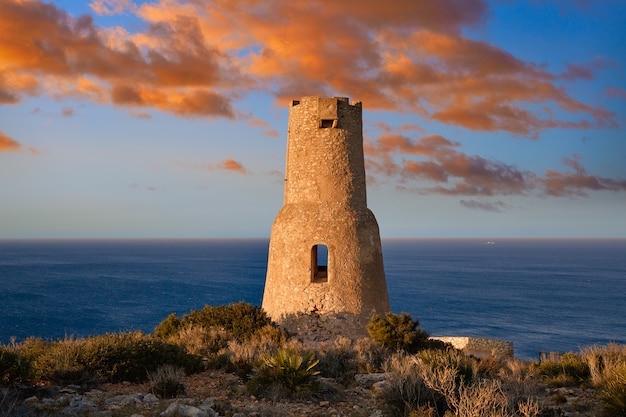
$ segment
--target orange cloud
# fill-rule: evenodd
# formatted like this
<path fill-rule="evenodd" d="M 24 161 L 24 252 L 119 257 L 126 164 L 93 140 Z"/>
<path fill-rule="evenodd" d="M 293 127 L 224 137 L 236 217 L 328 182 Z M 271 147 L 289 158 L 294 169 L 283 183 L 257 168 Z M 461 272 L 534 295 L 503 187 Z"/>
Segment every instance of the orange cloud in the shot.
<path fill-rule="evenodd" d="M 198 170 L 223 170 L 236 172 L 242 174 L 248 174 L 249 172 L 241 163 L 237 161 L 232 158 L 228 158 L 216 164 L 200 164 L 184 162 L 177 161 L 173 162 L 177 165 L 187 169 Z"/>
<path fill-rule="evenodd" d="M 17 152 L 21 150 L 21 144 L 10 137 L 6 135 L 2 132 L 0 130 L 0 152 Z"/>
<path fill-rule="evenodd" d="M 210 2 L 162 0 L 136 5 L 131 0 L 93 0 L 89 6 L 100 15 L 132 13 L 146 25 L 132 33 L 121 27 L 99 28 L 89 16 L 72 17 L 56 6 L 37 0 L 4 0 L 0 5 L 0 104 L 17 104 L 24 95 L 48 94 L 56 98 L 79 98 L 135 109 L 154 109 L 186 117 L 238 117 L 233 103 L 249 91 L 270 91 L 280 103 L 304 95 L 345 95 L 364 102 L 369 110 L 388 110 L 417 113 L 424 118 L 481 131 L 504 131 L 536 139 L 542 130 L 554 128 L 581 129 L 618 127 L 615 113 L 576 100 L 558 83 L 563 80 L 591 80 L 597 71 L 612 65 L 610 60 L 603 58 L 580 64 L 568 64 L 564 73 L 555 75 L 539 65 L 521 60 L 502 48 L 464 36 L 462 29 L 483 24 L 489 13 L 486 0 L 396 1 L 393 6 L 374 0 L 260 2 L 256 0 L 218 0 Z M 274 130 L 266 130 L 268 136 L 275 136 Z"/>
<path fill-rule="evenodd" d="M 240 163 L 231 158 L 229 158 L 217 164 L 216 168 L 235 172 L 242 174 L 246 174 L 249 172 Z"/>
<path fill-rule="evenodd" d="M 125 31 L 113 34 L 95 26 L 90 16 L 72 17 L 52 4 L 47 4 L 37 0 L 9 0 L 0 3 L 0 58 L 0 103 L 16 104 L 26 94 L 39 94 L 43 88 L 47 93 L 129 106 L 150 107 L 184 116 L 210 116 L 233 117 L 231 99 L 216 90 L 232 82 L 227 81 L 236 70 L 231 68 L 222 54 L 213 48 L 208 48 L 199 34 L 197 21 L 181 17 L 165 24 L 150 26 L 147 36 L 154 41 L 152 46 L 140 46 L 130 37 L 125 38 Z M 112 5 L 114 11 L 126 5 L 125 1 L 92 2 L 92 7 L 104 14 L 104 3 Z M 134 100 L 129 100 L 127 91 L 119 91 L 126 85 L 132 85 L 138 92 Z M 22 83 L 8 83 L 9 78 L 20 79 Z M 112 43 L 111 37 L 123 38 Z"/>

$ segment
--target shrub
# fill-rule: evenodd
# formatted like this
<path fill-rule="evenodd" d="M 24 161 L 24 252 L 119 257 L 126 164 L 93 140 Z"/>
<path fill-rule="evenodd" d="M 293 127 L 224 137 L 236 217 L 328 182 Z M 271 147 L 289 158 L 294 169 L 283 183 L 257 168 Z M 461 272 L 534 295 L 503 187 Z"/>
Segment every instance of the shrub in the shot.
<path fill-rule="evenodd" d="M 231 337 L 229 333 L 223 329 L 217 328 L 212 328 L 208 329 L 203 326 L 189 323 L 184 327 L 180 328 L 176 333 L 171 335 L 165 339 L 168 342 L 184 347 L 188 353 L 200 356 L 208 360 L 213 360 L 217 356 L 219 352 L 227 346 Z"/>
<path fill-rule="evenodd" d="M 559 358 L 552 359 L 533 364 L 533 368 L 538 372 L 547 383 L 558 386 L 577 385 L 590 381 L 591 373 L 588 363 L 575 353 L 570 352 L 563 355 Z"/>
<path fill-rule="evenodd" d="M 603 381 L 600 392 L 600 398 L 606 415 L 613 417 L 622 416 L 626 415 L 626 364 L 613 370 L 612 374 Z"/>
<path fill-rule="evenodd" d="M 91 337 L 85 340 L 84 355 L 83 360 L 87 368 L 94 372 L 97 376 L 111 382 L 131 381 L 133 382 L 146 381 L 147 373 L 155 371 L 159 367 L 166 364 L 175 365 L 183 368 L 189 373 L 201 370 L 201 359 L 197 356 L 188 354 L 182 347 L 145 335 L 141 332 L 131 333 L 107 334 L 100 336 Z"/>
<path fill-rule="evenodd" d="M 220 353 L 227 357 L 232 368 L 239 377 L 246 378 L 252 371 L 254 366 L 262 356 L 273 356 L 286 342 L 286 336 L 282 330 L 273 326 L 269 325 L 262 328 L 251 336 L 249 340 L 244 342 L 233 340 L 229 342 L 227 348 L 222 350 Z"/>
<path fill-rule="evenodd" d="M 49 342 L 45 343 L 44 347 L 39 346 L 40 351 L 34 360 L 35 375 L 40 380 L 51 382 L 58 385 L 66 385 L 70 384 L 79 385 L 83 385 L 92 384 L 95 380 L 95 374 L 88 369 L 82 359 L 82 352 L 84 340 L 78 340 L 71 337 L 66 337 L 65 339 L 54 342 Z"/>
<path fill-rule="evenodd" d="M 170 336 L 178 332 L 180 329 L 189 325 L 197 326 L 201 326 L 207 329 L 217 328 L 226 330 L 234 338 L 241 341 L 249 339 L 251 336 L 262 328 L 268 325 L 276 326 L 261 308 L 244 302 L 230 304 L 225 306 L 210 306 L 206 305 L 202 310 L 193 310 L 179 319 L 174 313 L 170 315 L 155 328 L 155 335 L 162 338 Z"/>
<path fill-rule="evenodd" d="M 387 374 L 387 383 L 379 394 L 385 406 L 392 415 L 413 415 L 417 414 L 438 416 L 443 414 L 446 408 L 444 399 L 440 394 L 426 386 L 420 373 L 419 364 L 412 355 L 408 355 L 403 352 L 398 352 L 391 356 L 385 365 L 385 370 Z"/>
<path fill-rule="evenodd" d="M 29 380 L 32 375 L 32 365 L 30 360 L 26 357 L 20 354 L 14 349 L 0 345 L 0 385 L 12 385 L 22 383 Z"/>
<path fill-rule="evenodd" d="M 153 372 L 166 363 L 185 368 L 190 373 L 201 369 L 201 358 L 189 354 L 180 346 L 138 332 L 134 333 L 112 333 L 80 339 L 67 338 L 56 342 L 48 342 L 34 359 L 36 373 L 39 379 L 60 384 L 86 384 L 95 380 L 110 382 L 130 381 L 135 382 L 146 381 L 148 372 Z"/>
<path fill-rule="evenodd" d="M 423 350 L 416 355 L 416 360 L 424 367 L 436 370 L 447 368 L 453 370 L 457 378 L 456 383 L 457 386 L 463 383 L 470 383 L 474 376 L 474 364 L 472 359 L 455 349 L 451 348 L 445 351 L 439 350 Z"/>
<path fill-rule="evenodd" d="M 583 359 L 588 364 L 592 383 L 597 386 L 601 386 L 607 378 L 611 378 L 616 370 L 626 365 L 626 345 L 619 345 L 614 342 L 604 346 L 592 346 L 582 349 L 580 354 Z"/>
<path fill-rule="evenodd" d="M 160 398 L 174 398 L 185 393 L 185 387 L 181 381 L 185 374 L 185 370 L 182 368 L 169 365 L 163 365 L 154 372 L 149 374 L 149 380 L 151 384 L 149 392 Z"/>
<path fill-rule="evenodd" d="M 177 317 L 176 313 L 172 313 L 156 327 L 154 333 L 158 337 L 165 338 L 174 334 L 178 332 L 183 326 L 182 321 Z"/>
<path fill-rule="evenodd" d="M 367 326 L 368 333 L 372 339 L 380 343 L 384 346 L 395 351 L 403 350 L 409 353 L 415 353 L 430 346 L 428 333 L 418 327 L 419 321 L 413 320 L 408 313 L 396 314 L 389 312 L 383 317 L 375 315 L 370 320 Z"/>
<path fill-rule="evenodd" d="M 297 393 L 311 388 L 311 378 L 319 373 L 315 368 L 319 362 L 315 357 L 314 353 L 310 352 L 303 354 L 295 350 L 289 349 L 281 349 L 276 354 L 269 356 L 263 356 L 260 360 L 258 366 L 254 367 L 249 387 L 254 393 L 263 393 L 264 388 L 278 385 L 286 390 L 286 393 Z"/>
<path fill-rule="evenodd" d="M 354 380 L 354 376 L 357 372 L 356 353 L 352 346 L 352 341 L 346 337 L 341 337 L 330 343 L 320 344 L 317 350 L 319 357 L 319 363 L 317 368 L 324 377 L 332 378 L 336 379 L 345 384 Z"/>
<path fill-rule="evenodd" d="M 385 363 L 389 356 L 387 350 L 379 343 L 367 337 L 355 340 L 354 349 L 356 357 L 357 371 L 361 373 L 373 373 L 382 372 Z"/>

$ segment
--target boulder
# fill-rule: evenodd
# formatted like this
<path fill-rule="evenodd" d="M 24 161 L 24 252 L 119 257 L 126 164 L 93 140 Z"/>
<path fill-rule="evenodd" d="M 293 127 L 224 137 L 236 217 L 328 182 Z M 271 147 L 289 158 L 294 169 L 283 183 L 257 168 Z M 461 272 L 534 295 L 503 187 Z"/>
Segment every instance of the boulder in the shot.
<path fill-rule="evenodd" d="M 178 401 L 171 403 L 165 411 L 160 414 L 160 417 L 212 417 L 207 412 L 200 409 L 191 405 L 181 404 Z"/>

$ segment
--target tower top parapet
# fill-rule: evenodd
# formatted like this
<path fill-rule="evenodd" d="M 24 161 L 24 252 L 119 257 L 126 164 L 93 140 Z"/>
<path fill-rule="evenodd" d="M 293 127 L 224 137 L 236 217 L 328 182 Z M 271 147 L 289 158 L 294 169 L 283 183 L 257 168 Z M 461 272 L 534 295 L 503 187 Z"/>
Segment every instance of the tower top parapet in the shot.
<path fill-rule="evenodd" d="M 360 102 L 350 105 L 348 97 L 336 97 L 326 98 L 311 96 L 292 101 L 289 111 L 287 155 L 285 191 L 285 204 L 302 203 L 329 204 L 334 206 L 345 204 L 366 209 L 366 197 L 362 131 L 362 106 Z"/>

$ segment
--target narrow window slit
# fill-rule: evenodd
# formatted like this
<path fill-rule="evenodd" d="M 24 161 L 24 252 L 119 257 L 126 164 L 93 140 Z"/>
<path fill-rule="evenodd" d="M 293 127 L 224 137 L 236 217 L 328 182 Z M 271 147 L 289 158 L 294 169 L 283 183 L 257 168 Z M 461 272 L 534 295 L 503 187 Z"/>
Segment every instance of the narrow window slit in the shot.
<path fill-rule="evenodd" d="M 328 247 L 325 245 L 319 244 L 313 246 L 311 252 L 311 268 L 312 274 L 311 281 L 314 283 L 324 283 L 328 282 Z"/>

